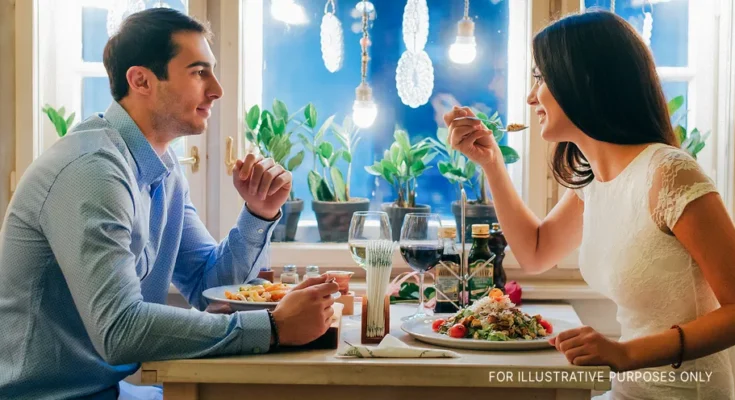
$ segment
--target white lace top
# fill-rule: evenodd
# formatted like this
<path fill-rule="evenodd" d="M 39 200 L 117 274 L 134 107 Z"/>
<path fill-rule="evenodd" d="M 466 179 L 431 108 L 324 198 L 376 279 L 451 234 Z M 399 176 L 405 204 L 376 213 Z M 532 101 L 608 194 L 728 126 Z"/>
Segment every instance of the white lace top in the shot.
<path fill-rule="evenodd" d="M 580 252 L 580 269 L 583 277 L 591 287 L 613 300 L 618 306 L 617 319 L 621 326 L 622 334 L 621 341 L 665 331 L 675 324 L 684 324 L 719 307 L 719 303 L 697 264 L 671 231 L 688 203 L 710 192 L 716 192 L 716 187 L 687 153 L 667 145 L 655 144 L 647 147 L 613 180 L 606 182 L 595 181 L 576 192 L 585 202 L 583 221 L 583 236 Z M 633 381 L 623 378 L 612 380 L 613 389 L 604 396 L 613 399 L 735 399 L 731 349 L 707 357 L 685 362 L 680 369 L 674 370 L 669 366 L 647 369 L 660 376 L 662 371 L 675 373 L 676 382 L 653 382 L 652 378 Z M 707 383 L 685 382 L 679 375 L 687 371 L 713 372 Z"/>

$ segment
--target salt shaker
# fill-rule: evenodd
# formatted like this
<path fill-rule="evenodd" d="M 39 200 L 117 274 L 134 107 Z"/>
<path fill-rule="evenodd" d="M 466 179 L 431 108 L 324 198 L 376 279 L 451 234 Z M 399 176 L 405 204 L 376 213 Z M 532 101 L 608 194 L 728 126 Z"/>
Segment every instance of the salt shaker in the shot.
<path fill-rule="evenodd" d="M 309 278 L 318 278 L 320 275 L 319 271 L 319 267 L 315 265 L 309 265 L 307 266 L 306 267 L 306 272 L 303 278 L 305 280 Z"/>
<path fill-rule="evenodd" d="M 281 283 L 286 284 L 294 284 L 294 285 L 299 283 L 299 276 L 297 272 L 297 268 L 296 265 L 286 265 L 283 267 L 283 271 L 280 277 Z"/>

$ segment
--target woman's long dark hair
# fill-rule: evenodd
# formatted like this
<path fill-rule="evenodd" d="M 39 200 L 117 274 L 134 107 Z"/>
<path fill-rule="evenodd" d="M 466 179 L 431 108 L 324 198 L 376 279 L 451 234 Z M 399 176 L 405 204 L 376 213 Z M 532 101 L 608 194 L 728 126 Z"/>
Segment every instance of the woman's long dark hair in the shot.
<path fill-rule="evenodd" d="M 629 144 L 661 143 L 678 146 L 678 141 L 673 131 L 667 106 L 650 51 L 636 32 L 626 21 L 611 12 L 595 11 L 566 17 L 549 25 L 533 38 L 533 54 L 536 65 L 551 93 L 573 124 L 591 138 L 608 143 Z M 587 160 L 578 147 L 570 142 L 557 143 L 552 160 L 552 167 L 555 178 L 561 184 L 570 188 L 578 188 L 589 184 L 595 177 Z"/>

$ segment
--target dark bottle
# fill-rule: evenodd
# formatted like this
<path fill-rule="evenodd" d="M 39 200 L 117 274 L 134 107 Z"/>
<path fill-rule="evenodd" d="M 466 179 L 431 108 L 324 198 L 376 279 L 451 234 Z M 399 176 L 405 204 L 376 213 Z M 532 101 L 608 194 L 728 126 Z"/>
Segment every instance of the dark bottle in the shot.
<path fill-rule="evenodd" d="M 461 259 L 460 254 L 455 245 L 456 237 L 456 228 L 450 227 L 444 227 L 439 229 L 439 237 L 442 241 L 443 245 L 443 253 L 439 263 L 436 267 L 435 272 L 436 278 L 435 282 L 436 294 L 436 300 L 434 309 L 435 313 L 453 313 L 458 311 L 462 305 L 460 301 L 461 283 Z"/>
<path fill-rule="evenodd" d="M 493 263 L 494 255 L 490 250 L 489 245 L 489 224 L 472 224 L 472 231 L 473 243 L 468 258 L 468 280 L 469 302 L 470 304 L 486 295 L 493 288 L 494 282 L 494 267 Z"/>
<path fill-rule="evenodd" d="M 500 226 L 498 223 L 493 223 L 490 233 L 489 245 L 490 249 L 496 256 L 493 262 L 494 268 L 493 274 L 495 287 L 501 290 L 505 293 L 505 285 L 507 281 L 506 274 L 502 265 L 505 254 L 505 250 L 507 243 Z"/>

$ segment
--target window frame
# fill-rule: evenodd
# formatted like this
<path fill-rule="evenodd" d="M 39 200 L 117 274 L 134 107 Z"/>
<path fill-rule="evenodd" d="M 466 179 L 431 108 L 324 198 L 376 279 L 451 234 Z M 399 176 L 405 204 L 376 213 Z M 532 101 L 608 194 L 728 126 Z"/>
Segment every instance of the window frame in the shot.
<path fill-rule="evenodd" d="M 227 41 L 218 41 L 213 50 L 219 62 L 216 72 L 224 87 L 238 87 L 237 93 L 230 92 L 220 100 L 219 113 L 213 116 L 213 130 L 220 135 L 210 135 L 208 145 L 215 155 L 209 157 L 210 171 L 224 170 L 223 154 L 228 136 L 233 138 L 238 158 L 248 151 L 243 139 L 243 110 L 259 102 L 262 95 L 262 80 L 257 79 L 262 63 L 262 41 L 244 38 L 243 26 L 251 30 L 262 29 L 264 6 L 258 2 L 239 1 L 235 2 L 209 1 L 208 17 L 216 37 L 228 37 Z M 514 0 L 510 5 L 511 29 L 509 33 L 509 64 L 509 77 L 516 85 L 509 84 L 508 120 L 529 124 L 530 130 L 521 134 L 509 135 L 510 145 L 523 150 L 521 161 L 509 167 L 509 172 L 514 179 L 516 188 L 536 215 L 543 218 L 546 214 L 548 201 L 546 152 L 547 146 L 538 134 L 538 122 L 530 120 L 530 112 L 525 100 L 531 84 L 530 67 L 530 45 L 517 47 L 516 43 L 530 43 L 531 33 L 548 22 L 550 5 L 544 1 Z M 278 266 L 293 264 L 297 260 L 306 260 L 323 268 L 353 270 L 360 276 L 365 274 L 352 260 L 345 243 L 271 243 L 271 265 Z M 208 215 L 210 231 L 217 237 L 226 237 L 244 203 L 231 188 L 231 178 L 227 179 L 224 172 L 214 172 L 208 183 Z M 396 252 L 393 274 L 409 271 L 408 266 Z M 521 270 L 510 249 L 503 265 L 510 270 Z M 315 221 L 302 221 L 298 229 L 309 229 L 308 235 L 318 235 Z M 559 264 L 567 268 L 576 268 L 576 253 Z M 242 56 L 247 51 L 250 56 L 246 64 Z"/>
<path fill-rule="evenodd" d="M 58 138 L 52 125 L 40 109 L 46 102 L 55 107 L 64 105 L 68 115 L 72 112 L 76 113 L 75 122 L 82 120 L 83 79 L 89 77 L 108 77 L 102 62 L 83 61 L 82 16 L 83 7 L 104 8 L 105 3 L 95 0 L 77 0 L 66 2 L 50 1 L 52 10 L 44 10 L 44 20 L 39 19 L 41 0 L 29 0 L 16 3 L 16 132 L 16 162 L 10 178 L 10 189 L 13 193 L 20 178 L 33 161 Z M 191 187 L 203 189 L 190 191 L 191 202 L 200 209 L 205 209 L 207 197 L 205 191 L 207 170 L 204 158 L 206 151 L 206 141 L 199 136 L 181 138 L 184 142 L 184 148 L 191 149 L 196 146 L 200 157 L 199 170 L 195 173 L 187 166 L 183 166 Z M 208 0 L 185 0 L 188 14 L 202 20 L 206 20 Z M 46 60 L 41 52 L 46 52 L 53 64 L 53 71 L 41 77 L 41 63 Z M 41 40 L 42 29 L 52 29 L 54 42 Z M 64 29 L 47 28 L 49 24 L 54 24 L 64 20 Z M 200 217 L 206 225 L 206 213 L 200 213 Z M 65 60 L 58 64 L 55 60 Z"/>

